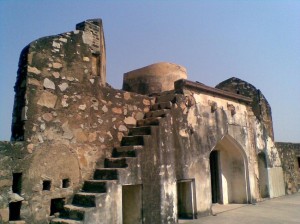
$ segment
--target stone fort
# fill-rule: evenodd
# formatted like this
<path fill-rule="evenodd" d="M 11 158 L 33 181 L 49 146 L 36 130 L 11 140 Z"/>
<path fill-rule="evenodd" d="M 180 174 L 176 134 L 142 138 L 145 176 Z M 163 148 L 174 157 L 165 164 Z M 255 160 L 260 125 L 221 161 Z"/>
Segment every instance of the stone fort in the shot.
<path fill-rule="evenodd" d="M 251 204 L 262 200 L 299 192 L 300 144 L 278 143 L 274 141 L 271 108 L 263 93 L 248 82 L 235 78 L 229 78 L 213 88 L 199 82 L 188 81 L 185 67 L 170 63 L 156 63 L 124 74 L 122 90 L 115 89 L 106 83 L 106 57 L 103 27 L 101 19 L 93 19 L 77 24 L 75 31 L 38 39 L 25 47 L 21 53 L 15 88 L 11 142 L 0 142 L 0 223 L 57 224 L 97 224 L 168 224 L 178 223 L 180 219 L 199 219 L 203 216 L 211 215 L 213 204 Z"/>

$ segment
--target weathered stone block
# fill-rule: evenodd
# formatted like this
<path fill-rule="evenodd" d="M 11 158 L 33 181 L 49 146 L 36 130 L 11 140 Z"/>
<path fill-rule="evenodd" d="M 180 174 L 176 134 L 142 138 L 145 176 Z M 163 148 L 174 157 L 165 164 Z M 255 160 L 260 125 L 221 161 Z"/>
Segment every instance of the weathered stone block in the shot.
<path fill-rule="evenodd" d="M 45 91 L 41 94 L 41 95 L 37 103 L 38 105 L 47 107 L 48 108 L 54 108 L 56 104 L 57 98 L 57 96 L 49 92 Z"/>
<path fill-rule="evenodd" d="M 4 209 L 0 209 L 0 221 L 3 221 L 4 223 L 9 221 L 9 208 L 2 208 Z"/>
<path fill-rule="evenodd" d="M 54 69 L 58 69 L 62 68 L 62 64 L 57 62 L 56 62 L 52 64 L 52 66 Z"/>
<path fill-rule="evenodd" d="M 12 180 L 10 179 L 2 179 L 4 180 L 0 180 L 0 188 L 5 187 L 11 187 L 12 185 Z"/>
<path fill-rule="evenodd" d="M 43 84 L 44 87 L 46 88 L 55 90 L 55 86 L 54 82 L 53 82 L 47 78 L 45 78 Z"/>
<path fill-rule="evenodd" d="M 29 73 L 33 73 L 37 75 L 41 74 L 41 71 L 39 70 L 35 67 L 28 66 L 28 71 Z"/>
<path fill-rule="evenodd" d="M 127 117 L 124 119 L 124 123 L 128 125 L 136 125 L 136 121 L 137 123 L 136 119 L 135 119 L 132 117 Z"/>

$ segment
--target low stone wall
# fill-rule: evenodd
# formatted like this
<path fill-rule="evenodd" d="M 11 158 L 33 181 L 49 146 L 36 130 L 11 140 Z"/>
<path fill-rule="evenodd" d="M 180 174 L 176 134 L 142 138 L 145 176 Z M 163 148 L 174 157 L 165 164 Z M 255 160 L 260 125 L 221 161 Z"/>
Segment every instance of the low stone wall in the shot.
<path fill-rule="evenodd" d="M 286 194 L 292 194 L 298 192 L 300 188 L 300 166 L 299 162 L 300 154 L 300 144 L 291 143 L 277 142 L 276 144 L 282 163 L 283 170 L 284 174 L 285 188 Z"/>
<path fill-rule="evenodd" d="M 0 142 L 0 223 L 8 223 L 9 219 L 9 203 L 21 201 L 25 199 L 23 199 L 19 188 L 23 186 L 16 186 L 19 185 L 15 183 L 16 187 L 13 188 L 13 179 L 14 173 L 22 173 L 23 168 L 27 168 L 28 164 L 25 159 L 28 155 L 24 147 L 23 143 L 19 142 L 14 143 L 8 142 Z M 22 162 L 22 164 L 16 163 L 16 161 Z"/>

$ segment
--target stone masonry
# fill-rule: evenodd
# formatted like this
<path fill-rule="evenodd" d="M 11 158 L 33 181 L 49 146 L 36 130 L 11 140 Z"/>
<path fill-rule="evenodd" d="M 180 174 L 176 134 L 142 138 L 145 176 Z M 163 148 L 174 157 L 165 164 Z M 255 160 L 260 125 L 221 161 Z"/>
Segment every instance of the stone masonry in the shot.
<path fill-rule="evenodd" d="M 187 70 L 182 66 L 166 62 L 156 63 L 124 74 L 123 90 L 116 90 L 106 83 L 106 56 L 102 19 L 91 19 L 78 24 L 75 31 L 37 39 L 24 48 L 20 55 L 19 66 L 15 87 L 15 97 L 13 113 L 11 142 L 0 142 L 0 223 L 57 224 L 101 223 L 106 224 L 141 224 L 178 223 L 178 219 L 197 219 L 211 214 L 211 204 L 250 203 L 299 191 L 299 167 L 300 163 L 299 144 L 274 142 L 271 108 L 265 96 L 251 84 L 237 78 L 231 78 L 219 84 L 215 88 L 187 80 Z"/>

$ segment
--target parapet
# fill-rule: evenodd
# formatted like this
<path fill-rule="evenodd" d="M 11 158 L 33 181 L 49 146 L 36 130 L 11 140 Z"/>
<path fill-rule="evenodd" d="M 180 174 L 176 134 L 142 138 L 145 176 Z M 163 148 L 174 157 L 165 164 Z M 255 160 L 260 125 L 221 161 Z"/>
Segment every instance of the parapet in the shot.
<path fill-rule="evenodd" d="M 142 68 L 131 71 L 124 74 L 123 85 L 123 90 L 136 93 L 143 94 L 150 94 L 159 93 L 165 91 L 174 90 L 174 82 L 180 79 L 187 79 L 187 73 L 186 69 L 182 66 L 176 64 L 164 62 L 159 62 L 161 63 L 156 63 Z"/>
<path fill-rule="evenodd" d="M 257 119 L 263 123 L 267 131 L 269 136 L 274 140 L 273 126 L 272 117 L 271 107 L 268 102 L 264 95 L 262 94 L 260 90 L 255 87 L 251 84 L 235 77 L 226 80 L 220 83 L 215 87 L 219 89 L 220 89 L 251 98 L 252 100 L 251 106 L 254 113 Z"/>
<path fill-rule="evenodd" d="M 94 19 L 84 21 L 78 24 L 75 31 L 68 32 L 52 36 L 44 37 L 34 41 L 24 48 L 20 56 L 18 74 L 15 89 L 15 99 L 14 103 L 11 141 L 32 141 L 31 134 L 32 130 L 36 130 L 35 125 L 39 115 L 47 110 L 60 110 L 61 107 L 67 109 L 67 98 L 71 97 L 71 92 L 75 95 L 79 95 L 79 90 L 83 93 L 89 93 L 93 92 L 100 87 L 106 86 L 106 57 L 104 35 L 102 23 L 102 19 Z M 62 100 L 64 105 L 61 104 Z"/>

